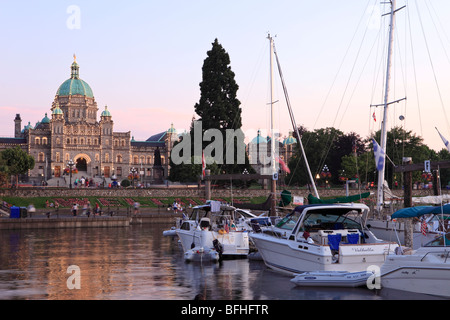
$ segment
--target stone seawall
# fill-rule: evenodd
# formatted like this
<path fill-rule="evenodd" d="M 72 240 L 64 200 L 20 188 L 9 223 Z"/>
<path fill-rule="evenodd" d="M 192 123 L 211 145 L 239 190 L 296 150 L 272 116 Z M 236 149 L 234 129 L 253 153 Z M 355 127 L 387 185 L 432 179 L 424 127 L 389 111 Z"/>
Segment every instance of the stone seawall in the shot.
<path fill-rule="evenodd" d="M 182 187 L 163 187 L 159 188 L 137 189 L 96 189 L 86 188 L 82 189 L 50 188 L 30 188 L 8 189 L 0 189 L 0 197 L 56 197 L 85 197 L 89 196 L 100 197 L 205 197 L 205 192 L 204 188 L 190 187 L 192 188 Z M 270 191 L 261 189 L 212 189 L 212 197 L 264 197 L 269 195 Z M 338 197 L 345 196 L 345 190 L 337 188 L 335 189 L 318 189 L 321 198 Z M 433 195 L 433 190 L 429 189 L 422 189 L 420 190 L 413 190 L 413 196 L 426 196 Z M 288 189 L 295 196 L 307 197 L 310 191 L 306 189 Z M 391 190 L 397 197 L 403 197 L 403 190 Z M 355 189 L 351 189 L 348 194 L 352 195 L 359 194 L 359 190 Z M 376 190 L 370 190 L 374 194 L 370 197 L 375 197 Z M 448 190 L 443 190 L 443 193 L 449 193 Z M 361 191 L 366 193 L 366 190 Z"/>
<path fill-rule="evenodd" d="M 181 214 L 169 212 L 164 212 L 162 213 L 152 213 L 140 214 L 136 216 L 120 216 L 112 217 L 108 216 L 96 217 L 77 217 L 69 216 L 45 218 L 41 215 L 33 218 L 0 218 L 0 230 L 36 229 L 76 228 L 100 228 L 123 227 L 128 227 L 131 225 L 137 225 L 161 223 L 170 223 L 181 217 Z"/>

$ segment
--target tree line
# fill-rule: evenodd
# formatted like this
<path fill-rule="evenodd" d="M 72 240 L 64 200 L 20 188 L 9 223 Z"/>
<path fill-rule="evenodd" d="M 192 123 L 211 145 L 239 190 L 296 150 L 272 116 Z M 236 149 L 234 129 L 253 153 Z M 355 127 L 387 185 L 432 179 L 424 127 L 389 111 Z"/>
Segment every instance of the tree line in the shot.
<path fill-rule="evenodd" d="M 364 138 L 353 132 L 346 133 L 334 128 L 325 128 L 309 131 L 300 126 L 299 130 L 307 159 L 313 175 L 322 185 L 325 179 L 331 184 L 337 185 L 342 184 L 347 180 L 355 180 L 360 183 L 367 185 L 377 181 L 377 174 L 373 149 L 372 137 L 379 143 L 381 134 L 378 130 L 373 136 Z M 411 157 L 413 163 L 423 163 L 427 160 L 435 161 L 450 160 L 450 152 L 444 148 L 438 153 L 423 143 L 423 138 L 401 127 L 394 127 L 387 133 L 386 160 L 386 180 L 391 188 L 403 185 L 402 174 L 394 172 L 395 166 L 401 165 L 404 157 Z M 295 152 L 288 165 L 291 172 L 286 176 L 285 183 L 289 185 L 307 185 L 309 181 L 304 160 L 297 144 Z M 450 181 L 450 172 L 446 169 L 442 169 L 440 173 L 441 187 L 445 187 Z M 423 172 L 413 172 L 413 182 L 428 182 L 429 176 L 424 176 Z"/>

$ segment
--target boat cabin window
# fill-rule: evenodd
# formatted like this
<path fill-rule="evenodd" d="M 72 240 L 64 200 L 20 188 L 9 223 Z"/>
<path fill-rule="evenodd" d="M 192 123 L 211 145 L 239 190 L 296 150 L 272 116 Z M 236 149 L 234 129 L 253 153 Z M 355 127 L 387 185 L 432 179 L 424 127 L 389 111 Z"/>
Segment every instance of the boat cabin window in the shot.
<path fill-rule="evenodd" d="M 189 232 L 190 228 L 190 223 L 187 221 L 183 222 L 183 223 L 180 228 L 182 230 L 188 230 Z"/>
<path fill-rule="evenodd" d="M 444 236 L 441 236 L 430 242 L 425 245 L 425 247 L 436 247 L 449 246 L 450 249 L 450 233 L 447 233 L 445 236 L 445 243 L 444 240 Z"/>

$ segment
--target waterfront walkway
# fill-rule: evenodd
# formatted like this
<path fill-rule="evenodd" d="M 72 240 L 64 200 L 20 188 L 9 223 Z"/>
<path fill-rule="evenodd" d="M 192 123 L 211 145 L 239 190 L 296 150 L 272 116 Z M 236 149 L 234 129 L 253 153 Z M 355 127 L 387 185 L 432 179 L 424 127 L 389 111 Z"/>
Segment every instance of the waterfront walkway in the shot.
<path fill-rule="evenodd" d="M 0 219 L 0 230 L 27 229 L 62 228 L 93 227 L 126 227 L 137 224 L 161 223 L 165 223 L 173 221 L 177 218 L 181 217 L 181 213 L 173 213 L 173 211 L 161 210 L 143 210 L 135 215 L 128 210 L 116 211 L 111 210 L 107 212 L 103 212 L 102 215 L 96 215 L 90 214 L 89 217 L 79 212 L 76 217 L 67 209 L 57 210 L 53 209 L 27 214 L 27 217 L 17 218 L 13 218 L 3 215 Z"/>

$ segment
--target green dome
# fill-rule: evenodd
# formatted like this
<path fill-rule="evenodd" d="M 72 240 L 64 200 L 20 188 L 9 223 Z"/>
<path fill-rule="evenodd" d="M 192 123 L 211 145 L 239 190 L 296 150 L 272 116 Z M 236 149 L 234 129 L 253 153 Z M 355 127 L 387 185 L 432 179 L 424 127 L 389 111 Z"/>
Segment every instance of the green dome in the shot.
<path fill-rule="evenodd" d="M 261 136 L 261 134 L 260 130 L 258 130 L 258 134 L 257 137 L 256 137 L 250 142 L 254 144 L 267 143 L 267 139 Z"/>
<path fill-rule="evenodd" d="M 79 67 L 77 63 L 73 61 L 71 68 L 71 78 L 62 83 L 56 93 L 59 96 L 80 95 L 89 97 L 93 99 L 93 92 L 89 85 L 84 81 L 79 78 Z"/>
<path fill-rule="evenodd" d="M 50 123 L 50 119 L 48 118 L 47 113 L 45 113 L 45 117 L 41 120 L 41 123 Z"/>
<path fill-rule="evenodd" d="M 111 113 L 107 110 L 107 106 L 105 106 L 105 109 L 101 114 L 102 117 L 111 117 Z"/>
<path fill-rule="evenodd" d="M 286 145 L 295 144 L 297 142 L 295 138 L 293 137 L 292 132 L 289 132 L 289 138 L 288 136 L 285 140 L 284 138 L 283 144 Z"/>
<path fill-rule="evenodd" d="M 58 115 L 56 114 L 63 114 L 63 112 L 59 107 L 58 105 L 53 109 L 52 114 Z"/>
<path fill-rule="evenodd" d="M 68 79 L 60 86 L 57 92 L 57 95 L 60 96 L 79 95 L 86 96 L 92 98 L 93 98 L 93 94 L 92 90 L 88 84 L 84 81 L 80 79 Z"/>
<path fill-rule="evenodd" d="M 173 126 L 173 122 L 171 125 L 171 129 L 170 127 L 167 131 L 169 133 L 176 133 L 176 130 Z"/>
<path fill-rule="evenodd" d="M 33 129 L 33 127 L 30 122 L 27 123 L 29 124 L 25 126 L 23 131 Z"/>

